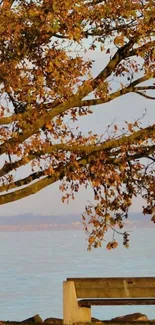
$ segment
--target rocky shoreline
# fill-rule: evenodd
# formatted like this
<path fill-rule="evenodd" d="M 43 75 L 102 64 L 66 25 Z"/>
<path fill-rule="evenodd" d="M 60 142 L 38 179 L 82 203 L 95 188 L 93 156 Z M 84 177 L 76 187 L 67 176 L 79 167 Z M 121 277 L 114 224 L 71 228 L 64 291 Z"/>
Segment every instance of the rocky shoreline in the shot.
<path fill-rule="evenodd" d="M 115 318 L 113 318 L 110 320 L 101 320 L 94 318 L 92 318 L 92 323 L 100 324 L 104 324 L 104 323 L 108 324 L 112 324 L 125 323 L 126 325 L 129 324 L 135 324 L 135 322 L 139 324 L 143 324 L 146 323 L 152 325 L 150 324 L 155 324 L 155 320 L 149 320 L 147 316 L 145 314 L 139 313 L 135 313 L 133 314 L 129 314 L 124 316 L 120 316 Z M 20 321 L 0 321 L 0 325 L 38 325 L 36 324 L 41 325 L 41 324 L 48 325 L 61 325 L 63 324 L 63 320 L 59 318 L 53 318 L 53 317 L 42 320 L 42 318 L 38 314 L 31 317 L 29 318 L 19 322 Z"/>

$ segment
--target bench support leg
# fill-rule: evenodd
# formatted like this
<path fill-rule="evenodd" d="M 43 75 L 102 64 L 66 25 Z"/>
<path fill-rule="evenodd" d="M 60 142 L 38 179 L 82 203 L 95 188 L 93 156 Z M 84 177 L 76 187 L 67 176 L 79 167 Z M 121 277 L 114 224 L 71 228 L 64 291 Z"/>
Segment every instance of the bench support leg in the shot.
<path fill-rule="evenodd" d="M 66 325 L 71 325 L 78 322 L 82 323 L 91 322 L 91 308 L 83 307 L 78 306 L 77 298 L 76 293 L 74 281 L 64 281 L 63 284 L 63 323 Z"/>

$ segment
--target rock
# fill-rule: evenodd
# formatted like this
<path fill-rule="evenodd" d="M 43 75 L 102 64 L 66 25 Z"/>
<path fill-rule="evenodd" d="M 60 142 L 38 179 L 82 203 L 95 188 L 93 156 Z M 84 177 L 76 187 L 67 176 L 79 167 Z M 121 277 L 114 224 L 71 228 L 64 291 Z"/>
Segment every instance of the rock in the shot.
<path fill-rule="evenodd" d="M 148 317 L 144 314 L 140 313 L 135 313 L 131 314 L 128 314 L 123 316 L 115 317 L 117 318 L 112 318 L 111 321 L 122 322 L 126 322 L 130 321 L 128 322 L 132 321 L 130 322 L 135 321 L 148 321 Z"/>
<path fill-rule="evenodd" d="M 27 323 L 25 324 L 30 323 L 43 323 L 43 321 L 39 315 L 37 314 L 38 315 L 34 315 L 34 316 L 27 319 L 21 322 L 21 324 L 24 324 Z"/>
<path fill-rule="evenodd" d="M 58 324 L 63 324 L 63 320 L 59 318 L 55 318 L 51 317 L 52 318 L 48 318 L 44 320 L 44 323 L 47 324 L 55 324 L 53 325 Z"/>
<path fill-rule="evenodd" d="M 100 323 L 102 323 L 102 321 L 96 318 L 92 317 L 91 320 L 91 322 Z"/>

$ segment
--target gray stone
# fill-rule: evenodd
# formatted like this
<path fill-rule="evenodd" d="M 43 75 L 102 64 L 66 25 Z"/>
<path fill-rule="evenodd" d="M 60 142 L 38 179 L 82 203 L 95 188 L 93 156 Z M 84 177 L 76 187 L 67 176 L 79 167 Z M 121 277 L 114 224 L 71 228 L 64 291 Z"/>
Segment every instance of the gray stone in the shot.
<path fill-rule="evenodd" d="M 24 324 L 27 323 L 25 324 L 30 323 L 43 323 L 43 321 L 39 315 L 37 314 L 38 315 L 34 315 L 34 316 L 27 319 L 21 322 L 23 324 Z"/>
<path fill-rule="evenodd" d="M 130 321 L 128 322 L 132 321 L 130 322 L 135 321 L 148 321 L 148 317 L 144 314 L 140 313 L 132 313 L 134 314 L 129 314 L 122 316 L 116 317 L 111 319 L 111 321 L 122 322 L 126 322 Z"/>
<path fill-rule="evenodd" d="M 46 324 L 52 324 L 50 325 L 55 324 L 53 325 L 59 324 L 63 324 L 63 320 L 59 318 L 55 318 L 51 317 L 44 320 L 45 325 Z"/>
<path fill-rule="evenodd" d="M 91 320 L 91 322 L 100 323 L 102 323 L 102 321 L 96 318 L 92 317 Z"/>

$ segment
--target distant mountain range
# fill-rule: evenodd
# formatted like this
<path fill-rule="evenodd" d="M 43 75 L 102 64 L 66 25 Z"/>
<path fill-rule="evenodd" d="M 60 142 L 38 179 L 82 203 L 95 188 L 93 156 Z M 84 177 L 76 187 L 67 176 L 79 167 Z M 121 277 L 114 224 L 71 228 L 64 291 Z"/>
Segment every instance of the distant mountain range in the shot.
<path fill-rule="evenodd" d="M 68 224 L 79 221 L 79 222 L 81 221 L 81 217 L 79 216 L 70 216 L 72 215 L 65 216 L 55 216 L 57 215 L 51 216 L 46 216 L 31 214 L 20 214 L 22 215 L 10 216 L 0 217 L 0 225 L 25 225 L 30 224 L 34 225 L 43 224 Z"/>
<path fill-rule="evenodd" d="M 0 217 L 0 226 L 7 225 L 30 225 L 28 224 L 35 225 L 45 224 L 47 225 L 54 224 L 61 225 L 59 224 L 67 225 L 79 222 L 81 223 L 82 219 L 80 215 L 73 215 L 55 216 L 57 215 L 51 216 L 46 216 L 31 214 L 20 214 L 22 215 L 10 216 L 4 216 Z M 151 216 L 147 215 L 142 215 L 142 213 L 130 213 L 128 220 L 134 223 L 141 223 L 139 222 L 145 223 L 150 222 L 151 218 Z"/>

